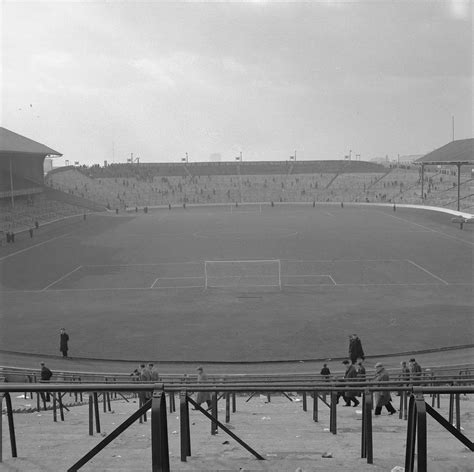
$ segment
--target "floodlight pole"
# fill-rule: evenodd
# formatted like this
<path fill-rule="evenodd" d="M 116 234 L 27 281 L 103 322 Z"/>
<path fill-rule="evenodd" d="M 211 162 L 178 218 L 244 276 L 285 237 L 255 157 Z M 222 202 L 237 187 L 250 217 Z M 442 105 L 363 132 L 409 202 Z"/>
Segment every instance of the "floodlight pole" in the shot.
<path fill-rule="evenodd" d="M 9 159 L 10 174 L 10 178 L 11 196 L 11 200 L 12 210 L 14 207 L 14 195 L 13 184 L 12 165 L 12 160 L 11 155 Z"/>
<path fill-rule="evenodd" d="M 457 183 L 457 211 L 460 211 L 460 185 L 461 181 L 460 179 L 461 169 L 461 165 L 459 162 L 457 165 L 457 178 L 458 176 Z"/>

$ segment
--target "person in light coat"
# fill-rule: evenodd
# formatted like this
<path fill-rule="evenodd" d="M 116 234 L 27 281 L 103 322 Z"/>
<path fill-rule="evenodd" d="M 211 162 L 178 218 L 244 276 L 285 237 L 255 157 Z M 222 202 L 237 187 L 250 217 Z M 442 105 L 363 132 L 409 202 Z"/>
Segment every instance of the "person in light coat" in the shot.
<path fill-rule="evenodd" d="M 385 406 L 388 411 L 390 415 L 392 415 L 397 412 L 391 403 L 391 396 L 389 391 L 375 391 L 374 396 L 375 410 L 374 415 L 380 415 L 383 406 Z M 385 369 L 382 363 L 378 362 L 375 366 L 376 373 L 374 377 L 374 381 L 387 382 L 390 380 L 388 372 Z"/>
<path fill-rule="evenodd" d="M 209 410 L 211 407 L 211 393 L 209 392 L 197 392 L 196 401 L 197 404 L 200 405 L 203 403 L 206 403 Z M 197 372 L 198 372 L 197 377 L 197 383 L 199 383 L 206 382 L 208 379 L 207 375 L 204 371 L 202 367 L 198 367 Z"/>

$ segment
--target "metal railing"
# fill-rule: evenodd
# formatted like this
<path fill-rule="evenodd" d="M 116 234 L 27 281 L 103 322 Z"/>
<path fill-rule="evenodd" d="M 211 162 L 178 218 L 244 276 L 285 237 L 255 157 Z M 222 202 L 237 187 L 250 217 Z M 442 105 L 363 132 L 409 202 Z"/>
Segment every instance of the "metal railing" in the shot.
<path fill-rule="evenodd" d="M 18 384 L 8 383 L 0 384 L 0 406 L 5 397 L 12 457 L 17 457 L 16 438 L 10 392 L 36 392 L 39 396 L 49 394 L 53 397 L 53 420 L 57 421 L 59 412 L 61 421 L 65 421 L 61 396 L 66 392 L 78 394 L 89 393 L 89 434 L 100 433 L 99 394 L 104 400 L 104 410 L 108 404 L 110 412 L 110 395 L 131 392 L 138 394 L 140 399 L 139 408 L 95 447 L 67 470 L 76 472 L 137 420 L 147 421 L 146 414 L 151 409 L 151 440 L 152 471 L 169 471 L 169 456 L 166 405 L 166 394 L 168 394 L 171 413 L 175 410 L 175 393 L 180 395 L 181 460 L 185 461 L 191 454 L 191 439 L 189 431 L 189 403 L 211 420 L 211 434 L 216 434 L 218 427 L 228 434 L 259 460 L 265 460 L 260 454 L 219 421 L 217 405 L 220 392 L 226 403 L 225 423 L 229 422 L 232 403 L 232 413 L 236 411 L 236 393 L 262 393 L 301 392 L 303 396 L 303 410 L 307 412 L 307 393 L 311 393 L 313 401 L 313 421 L 318 422 L 318 402 L 320 398 L 330 409 L 330 432 L 337 435 L 337 408 L 338 392 L 344 391 L 362 394 L 361 458 L 366 458 L 368 463 L 373 463 L 373 442 L 372 425 L 373 393 L 377 391 L 399 391 L 401 408 L 408 402 L 406 459 L 406 471 L 413 472 L 415 443 L 418 448 L 418 472 L 426 471 L 426 447 L 427 443 L 426 412 L 434 418 L 473 452 L 474 447 L 472 442 L 461 433 L 459 395 L 474 393 L 474 377 L 463 375 L 461 385 L 453 385 L 461 378 L 419 380 L 416 385 L 408 385 L 404 382 L 353 382 L 345 381 L 331 382 L 291 380 L 258 382 L 254 381 L 230 381 L 198 383 L 194 382 L 180 382 L 165 384 L 149 384 L 138 382 L 116 383 L 40 383 Z M 433 399 L 442 394 L 450 394 L 449 420 L 445 419 L 424 401 L 424 395 L 431 395 Z M 203 409 L 190 397 L 190 392 L 212 392 L 211 414 Z M 456 427 L 450 425 L 456 409 Z M 330 403 L 326 402 L 322 395 L 329 395 Z M 2 459 L 2 445 L 0 441 L 0 462 Z"/>

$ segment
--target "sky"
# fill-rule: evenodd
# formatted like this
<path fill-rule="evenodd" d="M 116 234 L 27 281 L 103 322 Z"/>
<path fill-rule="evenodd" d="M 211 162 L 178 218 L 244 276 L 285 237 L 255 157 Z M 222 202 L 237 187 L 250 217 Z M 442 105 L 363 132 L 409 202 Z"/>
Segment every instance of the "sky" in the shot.
<path fill-rule="evenodd" d="M 69 161 L 83 164 L 125 162 L 132 154 L 142 162 L 179 162 L 188 153 L 189 161 L 208 161 L 211 154 L 220 154 L 223 161 L 231 161 L 242 152 L 243 160 L 286 160 L 296 152 L 297 159 L 342 159 L 350 153 L 365 161 L 377 157 L 427 153 L 451 141 L 453 115 L 456 139 L 472 137 L 472 59 L 472 5 L 470 1 L 393 0 L 296 2 L 255 1 L 237 2 L 81 1 L 0 1 L 1 100 L 0 125 L 42 143 L 64 154 L 55 165 Z"/>

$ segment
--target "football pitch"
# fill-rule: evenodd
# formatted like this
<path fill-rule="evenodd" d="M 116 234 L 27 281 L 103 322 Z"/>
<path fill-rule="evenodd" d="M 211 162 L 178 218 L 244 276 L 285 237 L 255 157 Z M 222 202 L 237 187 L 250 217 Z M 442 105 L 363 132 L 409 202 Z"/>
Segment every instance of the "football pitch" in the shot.
<path fill-rule="evenodd" d="M 347 352 L 347 334 L 358 333 L 368 356 L 473 344 L 473 227 L 466 224 L 463 231 L 451 223 L 449 214 L 400 207 L 395 213 L 390 207 L 322 205 L 254 205 L 178 208 L 128 214 L 100 214 L 43 227 L 33 238 L 0 248 L 0 338 L 2 350 L 39 354 L 58 354 L 58 330 L 64 326 L 70 335 L 70 356 L 108 359 L 169 361 L 240 362 L 323 359 L 344 356 Z"/>

